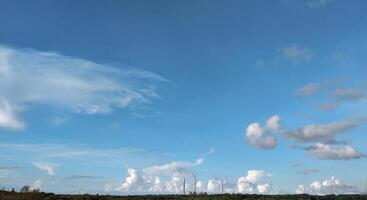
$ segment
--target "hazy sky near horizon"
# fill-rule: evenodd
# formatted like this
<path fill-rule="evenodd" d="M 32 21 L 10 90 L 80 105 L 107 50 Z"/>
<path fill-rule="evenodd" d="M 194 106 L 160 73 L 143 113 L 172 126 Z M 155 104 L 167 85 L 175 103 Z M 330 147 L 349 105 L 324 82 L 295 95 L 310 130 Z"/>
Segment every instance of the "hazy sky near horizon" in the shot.
<path fill-rule="evenodd" d="M 164 1 L 13 1 L 1 0 L 0 5 L 0 186 L 9 189 L 27 184 L 45 191 L 61 193 L 107 193 L 116 194 L 181 193 L 184 176 L 190 192 L 193 187 L 193 176 L 197 177 L 197 191 L 213 193 L 220 192 L 220 180 L 225 182 L 226 192 L 253 193 L 345 193 L 366 191 L 367 115 L 367 2 L 362 0 L 332 0 L 222 1 L 212 0 Z"/>

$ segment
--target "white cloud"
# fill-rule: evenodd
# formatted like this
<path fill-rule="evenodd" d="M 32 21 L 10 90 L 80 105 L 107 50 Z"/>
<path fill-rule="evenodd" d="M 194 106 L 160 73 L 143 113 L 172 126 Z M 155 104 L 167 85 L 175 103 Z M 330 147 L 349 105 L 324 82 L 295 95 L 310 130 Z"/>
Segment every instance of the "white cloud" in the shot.
<path fill-rule="evenodd" d="M 39 168 L 39 169 L 47 172 L 47 174 L 52 176 L 55 175 L 55 171 L 56 165 L 54 164 L 42 162 L 35 162 L 31 163 L 36 167 Z"/>
<path fill-rule="evenodd" d="M 300 88 L 295 91 L 295 94 L 299 96 L 311 96 L 317 93 L 321 88 L 321 86 L 319 84 L 315 83 L 312 83 L 308 84 Z"/>
<path fill-rule="evenodd" d="M 210 193 L 221 193 L 222 188 L 222 184 L 221 180 L 217 179 L 211 179 L 208 181 L 207 188 L 207 192 Z"/>
<path fill-rule="evenodd" d="M 240 177 L 237 181 L 237 192 L 240 193 L 254 193 L 254 188 L 253 184 L 247 181 L 246 177 Z"/>
<path fill-rule="evenodd" d="M 305 193 L 305 189 L 304 185 L 299 185 L 295 192 L 297 194 L 304 194 Z"/>
<path fill-rule="evenodd" d="M 15 159 L 27 162 L 42 161 L 51 161 L 56 160 L 59 162 L 73 162 L 80 165 L 81 163 L 95 166 L 100 165 L 105 166 L 105 164 L 119 166 L 122 164 L 126 165 L 131 162 L 138 162 L 143 163 L 148 162 L 151 160 L 156 160 L 158 156 L 147 152 L 143 149 L 135 148 L 112 148 L 108 149 L 104 148 L 97 148 L 83 145 L 47 144 L 37 144 L 15 143 L 0 143 L 0 153 L 1 151 L 0 160 Z"/>
<path fill-rule="evenodd" d="M 316 143 L 315 145 L 308 148 L 307 147 L 307 151 L 310 155 L 323 160 L 343 160 L 358 159 L 364 156 L 364 155 L 357 151 L 350 145 L 345 145 L 341 146 L 340 144 L 330 144 Z"/>
<path fill-rule="evenodd" d="M 258 192 L 263 193 L 267 192 L 270 187 L 270 184 L 266 183 L 261 185 L 258 185 L 257 182 L 264 177 L 268 176 L 272 176 L 270 174 L 262 170 L 249 170 L 246 176 L 241 176 L 237 181 L 237 192 L 240 193 L 254 193 Z"/>
<path fill-rule="evenodd" d="M 4 168 L 0 168 L 0 179 L 6 177 L 10 176 L 12 174 L 12 170 Z"/>
<path fill-rule="evenodd" d="M 197 181 L 196 186 L 196 187 L 197 192 L 205 192 L 206 190 L 205 186 L 206 184 L 202 181 Z"/>
<path fill-rule="evenodd" d="M 128 168 L 128 175 L 122 183 L 117 185 L 109 184 L 105 184 L 105 191 L 110 192 L 114 191 L 121 192 L 128 194 L 179 194 L 183 192 L 183 179 L 186 178 L 186 192 L 189 193 L 194 191 L 194 180 L 192 176 L 186 174 L 172 173 L 168 175 L 164 172 L 149 174 L 150 171 L 145 169 L 139 170 L 132 168 Z M 249 170 L 246 176 L 242 176 L 237 180 L 236 184 L 232 185 L 225 180 L 214 178 L 208 180 L 207 185 L 203 180 L 198 180 L 196 184 L 196 192 L 221 193 L 222 189 L 222 180 L 225 192 L 236 193 L 268 193 L 271 187 L 269 183 L 258 184 L 258 180 L 271 175 L 263 170 Z"/>
<path fill-rule="evenodd" d="M 315 181 L 310 184 L 310 189 L 314 191 L 319 191 L 321 189 L 322 185 L 320 181 Z"/>
<path fill-rule="evenodd" d="M 213 148 L 210 148 L 208 152 L 205 154 L 208 155 L 215 153 L 216 149 L 212 147 Z"/>
<path fill-rule="evenodd" d="M 287 137 L 296 141 L 303 142 L 322 142 L 322 141 L 326 142 L 334 140 L 336 135 L 339 134 L 344 133 L 349 130 L 353 128 L 357 127 L 355 120 L 342 120 L 344 121 L 339 121 L 323 124 L 312 124 L 300 127 L 295 130 L 289 132 L 285 134 Z"/>
<path fill-rule="evenodd" d="M 288 59 L 294 63 L 300 63 L 312 61 L 314 53 L 313 50 L 306 48 L 302 48 L 296 45 L 294 45 L 284 48 L 282 48 L 281 51 L 284 57 Z"/>
<path fill-rule="evenodd" d="M 354 89 L 337 89 L 332 95 L 337 99 L 335 100 L 342 101 L 349 101 L 358 100 L 366 97 L 366 92 L 362 91 L 364 90 Z"/>
<path fill-rule="evenodd" d="M 0 128 L 6 128 L 16 130 L 20 130 L 24 128 L 24 124 L 17 115 L 24 110 L 19 108 L 30 107 L 32 103 L 36 103 L 44 105 L 60 106 L 76 113 L 86 114 L 107 113 L 115 109 L 125 108 L 133 103 L 146 102 L 150 99 L 158 96 L 155 91 L 155 87 L 156 83 L 165 79 L 153 73 L 132 68 L 118 68 L 107 65 L 98 64 L 84 59 L 70 57 L 55 53 L 46 52 L 42 52 L 30 49 L 18 49 L 2 46 L 0 46 L 0 89 L 2 92 L 0 96 Z"/>
<path fill-rule="evenodd" d="M 128 168 L 128 175 L 125 180 L 117 186 L 110 185 L 106 185 L 105 190 L 110 192 L 111 191 L 115 191 L 132 194 L 167 193 L 181 193 L 183 186 L 183 176 L 175 173 L 174 175 L 170 176 L 168 180 L 162 181 L 159 175 L 161 174 L 156 175 L 152 174 L 148 174 L 143 170 L 139 170 L 132 168 Z M 168 176 L 162 175 L 166 177 Z"/>
<path fill-rule="evenodd" d="M 266 121 L 266 123 L 265 127 L 270 130 L 275 131 L 277 131 L 279 128 L 280 121 L 280 117 L 277 115 L 275 115 L 273 116 Z"/>
<path fill-rule="evenodd" d="M 344 120 L 323 124 L 312 124 L 300 127 L 294 130 L 290 131 L 283 129 L 281 134 L 287 138 L 297 142 L 308 143 L 315 142 L 315 144 L 309 147 L 301 148 L 305 150 L 309 153 L 308 154 L 316 158 L 324 160 L 342 160 L 357 159 L 365 156 L 356 150 L 352 147 L 349 141 L 341 140 L 343 141 L 338 141 L 337 138 L 338 135 L 345 133 L 349 130 L 357 127 L 357 123 L 365 122 L 367 121 L 365 116 L 358 116 L 348 120 Z M 316 170 L 306 170 L 308 171 L 299 172 L 297 173 L 303 174 L 307 174 L 317 172 Z"/>
<path fill-rule="evenodd" d="M 310 187 L 306 187 L 303 185 L 299 185 L 295 192 L 299 194 L 302 193 L 315 194 L 319 195 L 334 194 L 345 194 L 358 193 L 358 189 L 355 187 L 351 185 L 343 183 L 341 180 L 333 176 L 332 177 L 323 181 L 321 181 L 317 180 L 312 182 L 309 186 Z"/>
<path fill-rule="evenodd" d="M 277 143 L 276 139 L 272 136 L 272 132 L 275 132 L 279 130 L 280 118 L 280 117 L 276 115 L 274 116 L 273 116 L 267 120 L 264 128 L 260 126 L 261 125 L 257 122 L 251 124 L 247 127 L 245 135 L 247 139 L 248 142 L 258 148 L 263 149 L 270 149 L 274 148 L 277 144 Z"/>
<path fill-rule="evenodd" d="M 37 179 L 37 181 L 36 179 L 30 187 L 31 190 L 41 190 L 42 189 L 43 181 L 41 179 Z"/>
<path fill-rule="evenodd" d="M 307 175 L 317 173 L 319 172 L 319 170 L 315 168 L 307 168 L 301 171 L 299 171 L 296 173 L 303 175 Z"/>
<path fill-rule="evenodd" d="M 311 8 L 319 8 L 328 4 L 332 2 L 334 0 L 308 0 L 307 3 L 307 5 Z"/>
<path fill-rule="evenodd" d="M 7 100 L 4 99 L 0 99 L 0 128 L 5 128 L 15 130 L 21 130 L 25 128 L 25 124 L 16 117 L 16 113 L 17 109 L 14 105 L 10 104 Z M 1 76 L 0 78 L 1 80 Z"/>
<path fill-rule="evenodd" d="M 69 119 L 70 121 L 70 117 L 55 116 L 54 117 L 52 121 L 53 121 L 53 124 L 57 126 L 62 124 L 68 121 Z"/>
<path fill-rule="evenodd" d="M 117 185 L 113 184 L 105 184 L 105 192 L 110 192 L 114 191 L 129 194 L 178 194 L 183 192 L 184 177 L 186 181 L 186 192 L 189 193 L 194 191 L 195 176 L 192 170 L 203 162 L 198 160 L 194 162 L 176 161 L 164 164 L 144 168 L 140 170 L 132 168 L 128 168 L 127 176 L 123 182 Z M 267 193 L 272 186 L 268 183 L 258 184 L 258 181 L 263 178 L 272 175 L 262 170 L 249 170 L 246 176 L 243 176 L 238 179 L 235 185 L 227 184 L 227 180 L 223 180 L 216 178 L 209 179 L 206 185 L 203 180 L 197 180 L 196 185 L 196 192 L 221 193 L 222 189 L 222 180 L 225 192 L 237 192 L 242 193 L 249 191 L 252 193 Z"/>
<path fill-rule="evenodd" d="M 247 173 L 246 180 L 252 183 L 255 183 L 262 178 L 267 176 L 271 176 L 270 174 L 262 170 L 249 170 Z"/>
<path fill-rule="evenodd" d="M 331 102 L 327 102 L 319 103 L 321 102 L 317 102 L 313 104 L 320 110 L 325 111 L 331 111 L 335 110 L 335 109 L 337 105 L 336 103 Z"/>
<path fill-rule="evenodd" d="M 14 166 L 0 166 L 0 179 L 8 177 L 14 174 L 14 170 L 15 170 L 20 167 Z"/>
<path fill-rule="evenodd" d="M 257 189 L 259 193 L 263 194 L 268 192 L 271 187 L 272 186 L 268 183 L 264 183 L 266 184 L 257 185 Z"/>
<path fill-rule="evenodd" d="M 128 175 L 123 183 L 118 187 L 114 190 L 123 191 L 127 191 L 134 190 L 132 189 L 139 191 L 140 189 L 138 188 L 143 186 L 143 184 L 141 182 L 143 181 L 141 177 L 138 173 L 138 170 L 132 168 L 128 168 L 127 171 L 128 171 Z"/>
<path fill-rule="evenodd" d="M 187 191 L 194 191 L 194 179 L 195 175 L 192 171 L 192 169 L 204 163 L 204 158 L 202 157 L 193 162 L 179 161 L 175 161 L 168 163 L 153 166 L 144 168 L 140 170 L 132 168 L 128 168 L 128 175 L 126 179 L 122 183 L 115 187 L 110 185 L 106 185 L 106 191 L 112 191 L 110 190 L 121 192 L 132 194 L 139 193 L 181 193 L 183 189 L 183 179 L 186 178 L 186 187 Z M 203 182 L 199 180 L 197 183 L 199 184 L 199 190 L 207 190 L 204 187 Z M 203 156 L 209 155 L 215 151 L 211 149 Z"/>
<path fill-rule="evenodd" d="M 191 174 L 190 169 L 191 168 L 199 165 L 203 163 L 203 159 L 202 158 L 198 158 L 195 163 L 191 163 L 182 161 L 176 161 L 169 163 L 168 163 L 161 165 L 154 166 L 143 169 L 144 173 L 151 174 L 161 174 L 170 175 L 187 174 Z"/>

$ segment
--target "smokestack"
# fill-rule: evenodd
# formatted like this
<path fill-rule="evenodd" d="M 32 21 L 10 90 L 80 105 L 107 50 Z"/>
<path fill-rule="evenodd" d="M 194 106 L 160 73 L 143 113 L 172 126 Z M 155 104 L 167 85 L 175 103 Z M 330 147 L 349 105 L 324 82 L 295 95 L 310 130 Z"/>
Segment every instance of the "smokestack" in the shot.
<path fill-rule="evenodd" d="M 195 174 L 194 176 L 193 174 L 194 178 L 194 194 L 196 194 L 196 186 L 197 182 Z"/>
<path fill-rule="evenodd" d="M 187 194 L 185 192 L 185 178 L 184 176 L 183 183 L 183 195 Z"/>
<path fill-rule="evenodd" d="M 221 186 L 222 194 L 224 194 L 224 183 L 222 179 L 221 181 Z"/>
<path fill-rule="evenodd" d="M 194 190 L 194 194 L 196 194 L 196 189 L 197 185 L 196 187 L 197 182 L 196 177 L 195 175 L 195 183 Z"/>

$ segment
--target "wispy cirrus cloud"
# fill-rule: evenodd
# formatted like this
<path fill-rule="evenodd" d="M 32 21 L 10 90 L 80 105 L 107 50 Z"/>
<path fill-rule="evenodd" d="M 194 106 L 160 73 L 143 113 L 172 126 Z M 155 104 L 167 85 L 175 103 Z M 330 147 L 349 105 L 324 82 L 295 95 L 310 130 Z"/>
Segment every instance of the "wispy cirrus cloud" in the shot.
<path fill-rule="evenodd" d="M 319 170 L 315 168 L 307 168 L 300 171 L 297 171 L 298 174 L 304 175 L 308 175 L 316 173 L 320 172 L 319 171 Z"/>
<path fill-rule="evenodd" d="M 309 62 L 313 59 L 314 55 L 314 51 L 312 49 L 308 48 L 303 48 L 297 45 L 290 45 L 292 46 L 285 47 L 281 49 L 281 54 L 282 52 L 283 57 L 289 60 L 293 63 L 296 64 L 300 63 Z"/>
<path fill-rule="evenodd" d="M 38 162 L 33 162 L 32 164 L 39 169 L 44 171 L 47 172 L 48 175 L 53 176 L 55 175 L 55 169 L 57 165 L 53 164 L 54 163 Z"/>
<path fill-rule="evenodd" d="M 132 104 L 142 102 L 149 102 L 151 98 L 160 96 L 156 93 L 156 83 L 168 81 L 157 74 L 135 68 L 120 68 L 105 64 L 100 64 L 84 59 L 62 55 L 58 53 L 39 51 L 32 49 L 26 49 L 14 48 L 0 45 L 0 89 L 2 92 L 0 95 L 0 128 L 4 128 L 12 130 L 21 130 L 25 128 L 25 123 L 18 115 L 27 108 L 31 107 L 32 103 L 62 107 L 71 112 L 83 114 L 89 114 L 108 113 L 115 109 L 120 109 L 125 108 Z"/>
<path fill-rule="evenodd" d="M 143 149 L 139 148 L 99 148 L 82 145 L 49 144 L 7 143 L 0 143 L 0 151 L 4 152 L 0 155 L 0 159 L 9 160 L 20 160 L 26 163 L 40 161 L 47 163 L 60 163 L 60 164 L 72 161 L 76 164 L 81 165 L 89 165 L 92 163 L 97 166 L 100 165 L 119 165 L 122 163 L 133 162 L 137 160 L 141 162 L 151 161 L 161 157 L 159 155 L 148 153 Z"/>
<path fill-rule="evenodd" d="M 68 176 L 61 178 L 64 180 L 91 180 L 103 178 L 104 177 L 98 176 L 82 175 L 71 175 L 73 176 Z"/>
<path fill-rule="evenodd" d="M 14 166 L 0 166 L 0 178 L 2 178 L 10 176 L 14 171 L 15 170 L 19 168 L 20 167 Z"/>
<path fill-rule="evenodd" d="M 311 96 L 317 93 L 321 88 L 320 84 L 315 83 L 311 83 L 309 84 L 308 84 L 300 88 L 295 91 L 295 94 L 299 96 Z"/>
<path fill-rule="evenodd" d="M 284 3 L 301 3 L 308 7 L 308 8 L 312 9 L 316 9 L 321 8 L 332 3 L 335 0 L 283 0 Z"/>
<path fill-rule="evenodd" d="M 309 0 L 306 2 L 309 7 L 312 8 L 319 8 L 329 4 L 333 1 L 335 0 Z"/>

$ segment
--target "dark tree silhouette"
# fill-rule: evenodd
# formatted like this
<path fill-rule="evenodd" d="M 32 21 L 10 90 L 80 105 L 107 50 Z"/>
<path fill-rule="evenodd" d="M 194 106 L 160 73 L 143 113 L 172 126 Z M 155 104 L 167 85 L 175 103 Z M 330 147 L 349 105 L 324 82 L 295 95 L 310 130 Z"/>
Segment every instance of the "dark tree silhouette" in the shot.
<path fill-rule="evenodd" d="M 30 186 L 29 185 L 25 185 L 21 187 L 20 192 L 24 193 L 29 192 L 30 192 Z"/>

